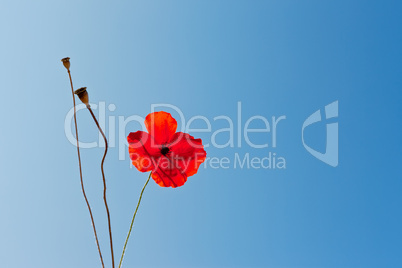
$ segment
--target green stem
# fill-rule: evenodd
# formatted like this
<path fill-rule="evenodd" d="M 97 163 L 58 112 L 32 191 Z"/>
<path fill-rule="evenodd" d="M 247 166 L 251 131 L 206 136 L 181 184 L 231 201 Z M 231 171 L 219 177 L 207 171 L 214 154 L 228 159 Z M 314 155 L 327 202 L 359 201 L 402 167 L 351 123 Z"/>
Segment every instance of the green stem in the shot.
<path fill-rule="evenodd" d="M 149 176 L 141 192 L 138 203 L 133 216 L 129 230 L 128 234 L 126 238 L 122 253 L 118 268 L 121 268 L 122 263 L 124 256 L 127 244 L 131 233 L 134 222 L 139 206 L 140 205 L 143 193 L 151 177 L 152 173 L 151 171 L 149 175 Z"/>

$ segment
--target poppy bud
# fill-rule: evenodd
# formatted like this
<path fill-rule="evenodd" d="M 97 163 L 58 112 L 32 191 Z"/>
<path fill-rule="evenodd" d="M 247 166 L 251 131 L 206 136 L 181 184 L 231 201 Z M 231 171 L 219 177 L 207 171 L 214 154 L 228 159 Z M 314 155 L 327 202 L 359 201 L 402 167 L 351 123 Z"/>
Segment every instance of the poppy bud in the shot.
<path fill-rule="evenodd" d="M 62 61 L 64 66 L 68 71 L 70 67 L 70 63 L 69 59 L 71 58 L 67 57 L 65 58 L 64 58 L 60 61 Z"/>
<path fill-rule="evenodd" d="M 75 91 L 75 93 L 79 98 L 82 102 L 88 106 L 89 106 L 89 99 L 88 94 L 86 88 L 87 87 L 83 87 L 78 89 Z"/>

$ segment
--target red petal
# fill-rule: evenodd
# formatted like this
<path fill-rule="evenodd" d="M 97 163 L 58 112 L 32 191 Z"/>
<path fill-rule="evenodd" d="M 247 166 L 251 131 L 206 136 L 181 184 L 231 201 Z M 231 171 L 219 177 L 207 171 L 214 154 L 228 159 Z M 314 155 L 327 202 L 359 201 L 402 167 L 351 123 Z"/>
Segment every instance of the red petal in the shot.
<path fill-rule="evenodd" d="M 165 112 L 161 111 L 162 112 L 155 112 L 148 115 L 145 120 L 145 124 L 147 129 L 149 133 L 154 139 L 154 140 L 157 145 L 161 145 L 169 142 L 171 138 L 175 133 L 177 128 L 177 121 L 172 117 L 170 113 Z"/>
<path fill-rule="evenodd" d="M 187 133 L 177 132 L 172 139 L 173 141 L 172 146 L 169 146 L 171 153 L 172 157 L 176 159 L 176 166 L 184 173 L 188 176 L 191 176 L 197 173 L 199 166 L 205 161 L 206 157 L 206 152 L 203 147 L 201 139 L 196 139 Z"/>
<path fill-rule="evenodd" d="M 161 155 L 159 149 L 151 146 L 151 137 L 148 133 L 141 131 L 132 132 L 128 135 L 127 139 L 129 144 L 129 150 L 130 158 L 133 164 L 139 171 L 144 172 L 150 171 L 154 169 L 154 159 L 159 157 Z"/>
<path fill-rule="evenodd" d="M 170 187 L 174 188 L 182 186 L 187 180 L 187 176 L 180 171 L 173 162 L 171 162 L 169 158 L 163 156 L 158 159 L 158 160 L 155 164 L 156 168 L 152 171 L 152 177 L 157 184 L 163 187 Z"/>
<path fill-rule="evenodd" d="M 188 177 L 194 175 L 197 171 L 201 163 L 205 162 L 206 153 L 203 147 L 201 139 L 195 139 L 188 134 L 178 132 L 172 137 L 173 143 L 168 146 L 170 150 L 168 155 L 160 157 L 157 162 L 154 163 L 155 168 L 152 176 L 156 183 L 163 187 L 173 187 L 173 188 L 181 186 L 186 182 Z"/>

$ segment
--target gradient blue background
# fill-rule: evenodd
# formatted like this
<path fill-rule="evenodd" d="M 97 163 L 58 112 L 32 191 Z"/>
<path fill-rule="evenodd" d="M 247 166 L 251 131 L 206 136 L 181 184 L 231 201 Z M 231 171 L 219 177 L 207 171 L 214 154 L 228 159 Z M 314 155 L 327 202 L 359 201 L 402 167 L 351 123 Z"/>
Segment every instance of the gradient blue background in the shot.
<path fill-rule="evenodd" d="M 402 4 L 397 1 L 181 1 L 3 1 L 0 5 L 0 60 L 1 103 L 0 162 L 0 267 L 67 268 L 100 267 L 89 217 L 80 189 L 76 150 L 67 140 L 64 128 L 65 116 L 72 106 L 68 77 L 60 59 L 69 55 L 75 88 L 87 85 L 92 103 L 116 104 L 116 110 L 105 115 L 114 117 L 136 115 L 144 117 L 150 112 L 151 103 L 168 103 L 179 107 L 187 119 L 200 114 L 211 120 L 214 131 L 228 125 L 223 121 L 212 121 L 215 116 L 226 115 L 236 120 L 237 102 L 241 100 L 244 119 L 258 114 L 266 117 L 286 115 L 286 120 L 279 123 L 277 148 L 254 149 L 246 146 L 222 149 L 208 148 L 208 157 L 233 157 L 235 153 L 263 157 L 272 151 L 286 158 L 286 170 L 201 168 L 183 187 L 175 189 L 158 187 L 152 180 L 146 190 L 125 258 L 124 267 L 164 268 L 309 267 L 402 267 L 401 152 Z M 111 149 L 105 164 L 116 256 L 118 260 L 138 196 L 147 176 L 130 167 L 129 160 L 119 161 L 116 147 Z M 301 126 L 305 119 L 315 111 L 336 100 L 339 104 L 339 167 L 333 168 L 311 156 L 301 143 Z M 105 262 L 111 267 L 99 164 L 103 148 L 82 150 L 85 183 L 95 216 Z M 80 111 L 78 120 L 82 141 L 98 141 L 97 130 L 87 111 Z M 308 130 L 306 140 L 312 147 L 323 150 L 325 146 L 325 121 Z M 259 133 L 252 136 L 256 144 L 271 140 L 270 134 Z M 130 122 L 124 132 L 136 131 L 141 126 Z M 210 142 L 210 132 L 196 135 Z M 227 138 L 223 133 L 218 140 L 224 144 Z"/>

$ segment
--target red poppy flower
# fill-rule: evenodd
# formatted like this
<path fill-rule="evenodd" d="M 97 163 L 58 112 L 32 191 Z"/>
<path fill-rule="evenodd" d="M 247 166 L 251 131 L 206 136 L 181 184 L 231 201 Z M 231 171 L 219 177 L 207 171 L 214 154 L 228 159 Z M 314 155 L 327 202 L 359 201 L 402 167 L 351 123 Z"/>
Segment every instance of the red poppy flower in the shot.
<path fill-rule="evenodd" d="M 169 113 L 163 112 L 155 112 L 148 115 L 145 120 L 145 125 L 149 133 L 140 131 L 130 133 L 127 138 L 129 146 L 129 154 L 133 164 L 139 171 L 143 172 L 152 171 L 152 177 L 159 186 L 166 187 L 177 187 L 181 186 L 186 182 L 188 177 L 196 174 L 201 163 L 203 163 L 206 157 L 206 153 L 203 147 L 201 139 L 197 139 L 186 133 L 180 132 L 176 132 L 177 126 L 176 120 Z"/>

